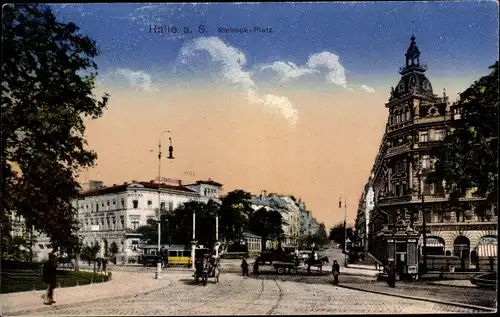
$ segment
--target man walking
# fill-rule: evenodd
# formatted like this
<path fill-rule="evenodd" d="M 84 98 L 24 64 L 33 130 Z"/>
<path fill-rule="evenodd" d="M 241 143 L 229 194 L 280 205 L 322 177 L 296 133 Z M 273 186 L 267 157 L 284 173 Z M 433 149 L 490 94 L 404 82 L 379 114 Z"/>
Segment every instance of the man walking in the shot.
<path fill-rule="evenodd" d="M 244 259 L 242 259 L 241 267 L 242 269 L 242 276 L 247 276 L 247 278 L 249 273 L 248 265 L 247 261 Z"/>
<path fill-rule="evenodd" d="M 43 296 L 45 305 L 51 305 L 55 302 L 53 298 L 54 290 L 56 286 L 57 263 L 56 256 L 52 253 L 49 254 L 49 259 L 45 262 L 43 266 L 42 279 L 45 284 L 47 284 L 47 292 Z"/>
<path fill-rule="evenodd" d="M 395 265 L 393 261 L 390 261 L 388 267 L 388 285 L 391 287 L 395 287 L 396 277 L 396 269 Z"/>
<path fill-rule="evenodd" d="M 253 266 L 253 273 L 254 277 L 258 277 L 259 273 L 259 258 L 257 258 L 254 263 Z"/>
<path fill-rule="evenodd" d="M 334 284 L 337 285 L 339 281 L 340 266 L 336 260 L 334 260 L 332 267 L 332 273 L 334 277 Z"/>

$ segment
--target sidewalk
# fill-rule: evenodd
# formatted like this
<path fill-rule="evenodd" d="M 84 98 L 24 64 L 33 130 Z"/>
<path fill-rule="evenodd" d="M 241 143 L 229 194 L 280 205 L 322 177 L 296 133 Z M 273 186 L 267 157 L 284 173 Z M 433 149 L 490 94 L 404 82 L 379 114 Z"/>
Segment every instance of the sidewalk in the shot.
<path fill-rule="evenodd" d="M 112 280 L 108 282 L 73 287 L 61 288 L 56 288 L 55 293 L 55 299 L 57 303 L 51 306 L 61 306 L 97 300 L 108 299 L 124 296 L 129 296 L 148 292 L 166 287 L 171 284 L 172 280 L 168 278 L 160 279 L 156 280 L 152 274 L 146 274 L 127 272 L 114 271 L 112 273 Z M 50 306 L 43 305 L 42 295 L 46 291 L 30 291 L 26 292 L 3 294 L 0 295 L 0 315 L 21 314 L 25 312 L 42 309 L 50 309 Z"/>
<path fill-rule="evenodd" d="M 440 281 L 428 282 L 428 284 L 437 285 L 448 286 L 461 287 L 478 288 L 478 286 L 471 283 L 470 280 L 444 280 Z"/>

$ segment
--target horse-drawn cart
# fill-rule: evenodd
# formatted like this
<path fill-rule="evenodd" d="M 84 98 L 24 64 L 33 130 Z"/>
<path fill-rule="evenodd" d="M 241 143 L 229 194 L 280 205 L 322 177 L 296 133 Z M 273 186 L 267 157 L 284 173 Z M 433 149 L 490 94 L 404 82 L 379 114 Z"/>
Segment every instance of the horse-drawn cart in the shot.
<path fill-rule="evenodd" d="M 286 262 L 279 261 L 275 261 L 274 263 L 273 261 L 273 266 L 275 269 L 277 274 L 282 275 L 286 273 L 290 274 L 295 275 L 297 274 L 297 270 L 298 264 L 296 261 Z"/>
<path fill-rule="evenodd" d="M 200 258 L 196 260 L 195 265 L 195 269 L 194 276 L 196 285 L 199 283 L 199 279 L 201 278 L 203 285 L 206 286 L 209 278 L 214 278 L 214 282 L 217 283 L 219 282 L 220 269 L 219 268 L 219 262 L 218 258 L 214 258 L 204 257 L 205 258 Z"/>

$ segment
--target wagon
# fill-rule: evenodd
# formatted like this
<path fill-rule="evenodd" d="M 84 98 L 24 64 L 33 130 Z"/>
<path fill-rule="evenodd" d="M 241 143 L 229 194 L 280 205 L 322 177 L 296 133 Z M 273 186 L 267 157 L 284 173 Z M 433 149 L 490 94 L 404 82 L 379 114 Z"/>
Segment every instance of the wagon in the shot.
<path fill-rule="evenodd" d="M 219 280 L 220 271 L 218 258 L 213 258 L 211 262 L 210 260 L 207 269 L 203 269 L 203 263 L 198 262 L 197 260 L 196 267 L 194 274 L 195 282 L 197 285 L 198 283 L 200 278 L 201 278 L 203 285 L 206 286 L 209 278 L 214 278 L 214 282 L 218 284 Z"/>
<path fill-rule="evenodd" d="M 273 261 L 273 266 L 275 269 L 277 274 L 282 275 L 286 273 L 293 274 L 291 275 L 296 275 L 297 273 L 297 269 L 298 263 L 296 262 L 287 262 L 275 261 L 274 263 Z"/>

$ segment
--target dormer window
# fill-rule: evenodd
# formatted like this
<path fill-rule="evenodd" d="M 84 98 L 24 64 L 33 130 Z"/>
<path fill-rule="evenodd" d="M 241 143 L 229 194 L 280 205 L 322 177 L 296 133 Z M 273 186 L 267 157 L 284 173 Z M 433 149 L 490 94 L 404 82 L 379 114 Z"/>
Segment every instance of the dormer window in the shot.
<path fill-rule="evenodd" d="M 139 204 L 138 200 L 133 200 L 133 208 L 136 209 L 138 208 L 138 202 Z"/>

